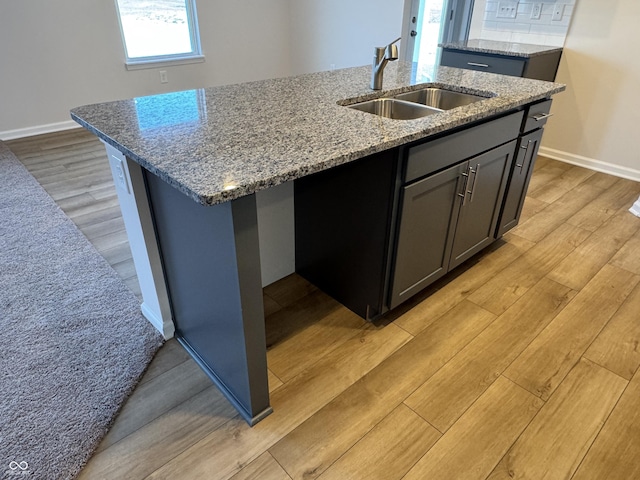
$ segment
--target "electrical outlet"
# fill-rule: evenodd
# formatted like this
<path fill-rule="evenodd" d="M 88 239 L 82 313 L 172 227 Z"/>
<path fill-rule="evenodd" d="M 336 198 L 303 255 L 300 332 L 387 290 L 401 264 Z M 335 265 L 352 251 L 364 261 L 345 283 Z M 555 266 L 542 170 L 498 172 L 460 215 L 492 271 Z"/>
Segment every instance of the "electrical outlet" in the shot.
<path fill-rule="evenodd" d="M 495 18 L 514 18 L 515 20 L 517 14 L 518 2 L 510 1 L 505 2 L 498 2 L 498 10 Z"/>
<path fill-rule="evenodd" d="M 159 71 L 160 79 L 160 83 L 168 83 L 168 78 L 167 71 L 166 71 L 162 70 L 164 71 Z"/>
<path fill-rule="evenodd" d="M 531 15 L 530 18 L 533 19 L 540 19 L 541 17 L 541 13 L 543 5 L 542 3 L 534 3 L 532 7 Z"/>
<path fill-rule="evenodd" d="M 122 189 L 125 193 L 130 194 L 126 173 L 126 168 L 123 162 L 123 159 L 119 158 L 114 155 L 112 155 L 110 160 L 113 168 L 114 178 L 116 187 Z"/>
<path fill-rule="evenodd" d="M 564 4 L 560 4 L 556 3 L 553 10 L 552 16 L 552 20 L 555 21 L 561 21 L 563 16 L 564 10 Z"/>

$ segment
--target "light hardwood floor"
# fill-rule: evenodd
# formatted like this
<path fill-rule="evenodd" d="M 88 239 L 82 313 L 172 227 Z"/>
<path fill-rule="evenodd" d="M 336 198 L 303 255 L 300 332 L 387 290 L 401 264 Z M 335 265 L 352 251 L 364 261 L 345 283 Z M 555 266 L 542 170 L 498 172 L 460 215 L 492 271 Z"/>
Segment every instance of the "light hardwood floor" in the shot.
<path fill-rule="evenodd" d="M 265 289 L 269 379 L 274 414 L 250 429 L 174 340 L 162 348 L 83 473 L 80 479 L 407 479 L 640 479 L 640 220 L 626 211 L 640 194 L 640 184 L 539 157 L 520 226 L 378 324 L 367 323 L 294 274 Z M 91 134 L 78 130 L 7 142 L 14 152 L 135 292 L 139 290 L 103 147 Z"/>

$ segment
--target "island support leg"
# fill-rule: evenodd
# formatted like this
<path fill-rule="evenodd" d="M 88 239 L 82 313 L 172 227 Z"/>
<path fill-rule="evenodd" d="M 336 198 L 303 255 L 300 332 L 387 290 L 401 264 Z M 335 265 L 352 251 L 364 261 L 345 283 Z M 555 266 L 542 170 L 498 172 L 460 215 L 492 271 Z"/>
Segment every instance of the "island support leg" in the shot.
<path fill-rule="evenodd" d="M 142 313 L 157 330 L 167 339 L 172 338 L 175 330 L 171 315 L 170 307 L 152 220 L 147 195 L 143 174 L 143 169 L 139 165 L 125 157 L 122 153 L 110 145 L 103 142 L 106 149 L 129 243 L 143 301 L 141 307 Z"/>
<path fill-rule="evenodd" d="M 155 176 L 144 172 L 176 329 L 176 337 L 251 426 L 270 413 L 266 358 L 266 345 L 255 195 L 212 206 L 202 206 Z"/>

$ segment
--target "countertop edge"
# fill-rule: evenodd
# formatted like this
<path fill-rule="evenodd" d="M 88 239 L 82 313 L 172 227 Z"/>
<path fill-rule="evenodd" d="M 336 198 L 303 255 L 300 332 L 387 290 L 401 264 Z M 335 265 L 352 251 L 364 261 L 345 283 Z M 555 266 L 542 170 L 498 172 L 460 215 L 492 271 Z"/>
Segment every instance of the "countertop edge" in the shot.
<path fill-rule="evenodd" d="M 545 55 L 553 53 L 562 52 L 563 48 L 559 47 L 545 47 L 541 46 L 541 50 L 529 52 L 520 52 L 508 49 L 494 48 L 475 46 L 469 46 L 458 43 L 443 43 L 438 46 L 451 50 L 505 56 L 520 58 L 532 58 L 538 56 Z"/>
<path fill-rule="evenodd" d="M 528 104 L 548 97 L 564 91 L 567 87 L 559 87 L 547 95 L 540 95 L 532 97 L 526 101 L 517 102 L 504 109 L 469 116 L 464 123 L 456 122 L 452 126 L 443 125 L 391 141 L 378 144 L 370 148 L 352 152 L 340 157 L 334 157 L 316 164 L 310 168 L 297 168 L 280 175 L 271 178 L 267 181 L 257 182 L 234 189 L 207 196 L 199 195 L 186 186 L 178 182 L 165 172 L 157 168 L 112 138 L 71 112 L 72 119 L 104 141 L 118 150 L 126 156 L 182 192 L 201 205 L 210 206 L 226 202 L 309 175 L 352 162 L 370 155 L 418 141 L 424 140 L 450 130 L 463 128 L 479 121 L 506 113 Z"/>
<path fill-rule="evenodd" d="M 480 109 L 461 110 L 451 115 L 456 109 L 440 113 L 438 120 L 426 125 L 419 120 L 378 120 L 382 133 L 388 129 L 395 133 L 358 141 L 339 142 L 319 151 L 310 150 L 307 156 L 289 150 L 286 154 L 300 160 L 284 162 L 276 169 L 263 171 L 254 169 L 240 182 L 232 182 L 229 189 L 210 183 L 207 176 L 200 176 L 195 180 L 188 175 L 176 175 L 174 163 L 157 161 L 162 158 L 181 158 L 172 147 L 172 143 L 165 142 L 157 146 L 155 154 L 147 159 L 148 151 L 126 137 L 128 123 L 93 122 L 92 108 L 100 107 L 100 113 L 110 113 L 111 109 L 130 101 L 120 101 L 76 107 L 70 111 L 73 120 L 150 172 L 180 191 L 199 204 L 207 206 L 227 202 L 293 180 L 354 161 L 376 153 L 426 139 L 450 130 L 459 130 L 486 119 L 504 114 L 530 103 L 550 97 L 565 90 L 565 85 L 545 82 L 544 90 L 533 86 L 534 94 L 500 95 L 500 101 L 491 103 Z M 246 166 L 260 168 L 260 162 L 271 161 L 268 156 L 263 160 L 245 146 L 240 144 L 229 144 L 237 146 L 228 152 L 224 150 L 220 161 L 232 161 L 238 155 L 243 158 L 247 152 L 246 161 L 259 162 Z M 481 75 L 494 79 L 502 76 L 446 68 L 462 77 Z M 199 168 L 196 162 L 209 160 L 195 158 L 187 160 L 181 171 L 188 168 L 197 174 Z M 389 93 L 384 91 L 378 95 L 365 88 L 350 100 L 373 95 L 382 96 Z M 323 102 L 324 107 L 336 105 L 326 112 L 342 117 L 336 104 Z M 368 125 L 371 119 L 353 116 L 353 122 L 363 122 Z M 275 138 L 273 131 L 267 130 L 271 135 L 258 137 L 270 142 Z M 287 141 L 287 130 L 282 137 L 276 137 L 277 141 Z M 469 89 L 469 84 L 460 84 L 462 89 Z M 233 89 L 243 85 L 223 87 Z M 431 84 L 441 83 L 436 79 Z M 240 122 L 237 128 L 244 128 Z M 292 81 L 296 81 L 296 77 L 291 77 Z"/>

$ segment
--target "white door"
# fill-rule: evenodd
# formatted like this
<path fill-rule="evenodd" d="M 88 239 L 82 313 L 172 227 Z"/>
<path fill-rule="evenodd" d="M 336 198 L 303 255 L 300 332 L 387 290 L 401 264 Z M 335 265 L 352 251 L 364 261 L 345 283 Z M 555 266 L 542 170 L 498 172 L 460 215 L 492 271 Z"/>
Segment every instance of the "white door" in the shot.
<path fill-rule="evenodd" d="M 417 64 L 416 77 L 417 82 L 427 82 L 432 80 L 433 67 L 439 64 L 441 49 L 437 46 L 443 42 L 466 40 L 473 8 L 473 0 L 406 0 L 403 37 L 404 51 L 404 59 Z"/>

